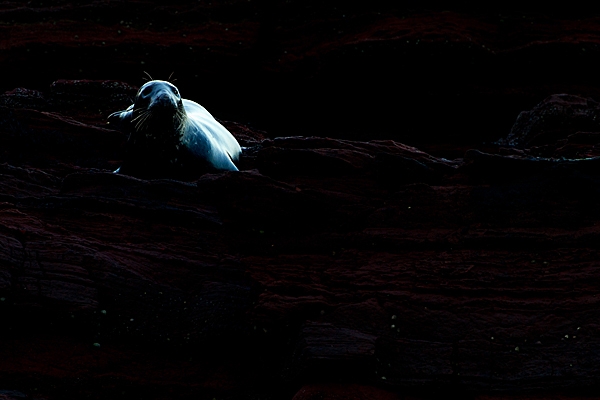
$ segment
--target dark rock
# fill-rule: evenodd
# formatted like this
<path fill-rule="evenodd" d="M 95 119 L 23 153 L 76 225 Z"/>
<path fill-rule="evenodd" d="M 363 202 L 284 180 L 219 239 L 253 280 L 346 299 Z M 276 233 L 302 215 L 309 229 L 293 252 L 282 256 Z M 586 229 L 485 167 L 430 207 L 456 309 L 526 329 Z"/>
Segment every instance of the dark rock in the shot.
<path fill-rule="evenodd" d="M 49 95 L 50 101 L 55 108 L 65 108 L 78 107 L 80 113 L 89 109 L 100 109 L 104 110 L 117 109 L 123 109 L 132 104 L 138 89 L 138 88 L 123 82 L 103 80 L 58 80 L 51 84 L 49 90 Z"/>
<path fill-rule="evenodd" d="M 508 136 L 504 139 L 500 140 L 499 143 L 523 148 L 548 144 L 552 144 L 561 139 L 565 139 L 569 136 L 580 131 L 600 131 L 600 104 L 592 99 L 566 94 L 561 94 L 548 97 L 530 111 L 520 113 Z"/>
<path fill-rule="evenodd" d="M 158 6 L 145 2 L 31 3 L 0 6 L 0 58 L 6 78 L 0 114 L 0 386 L 21 392 L 0 391 L 0 397 L 54 399 L 144 398 L 309 399 L 414 399 L 455 397 L 477 399 L 598 397 L 599 301 L 600 180 L 597 111 L 598 24 L 595 13 L 547 7 L 543 14 L 532 8 L 486 10 L 480 5 L 414 5 L 377 1 L 366 4 L 235 0 Z M 106 126 L 106 115 L 128 105 L 144 71 L 165 80 L 174 69 L 183 96 L 200 102 L 224 122 L 245 147 L 237 173 L 213 173 L 189 178 L 140 179 L 111 173 L 121 162 L 125 135 Z M 517 113 L 546 100 L 521 116 L 501 147 L 492 143 L 507 133 Z"/>
<path fill-rule="evenodd" d="M 18 391 L 12 390 L 0 390 L 0 400 L 15 400 L 26 399 L 27 397 L 26 395 Z"/>
<path fill-rule="evenodd" d="M 30 108 L 40 110 L 46 110 L 48 107 L 48 103 L 43 93 L 39 91 L 23 88 L 17 88 L 0 95 L 0 105 L 11 108 Z"/>
<path fill-rule="evenodd" d="M 293 398 L 293 400 L 332 400 L 336 399 L 359 400 L 397 400 L 403 398 L 396 394 L 376 387 L 353 384 L 309 384 L 300 389 Z"/>
<path fill-rule="evenodd" d="M 365 378 L 372 374 L 376 363 L 375 356 L 375 345 L 377 337 L 356 330 L 338 327 L 328 324 L 307 322 L 301 331 L 297 347 L 294 352 L 292 362 L 290 366 L 290 374 L 297 380 L 302 382 L 318 380 L 335 381 L 339 379 L 349 380 Z"/>
<path fill-rule="evenodd" d="M 545 173 L 554 173 L 562 171 L 578 171 L 596 176 L 599 172 L 600 162 L 600 157 L 578 158 L 574 159 L 556 158 L 547 158 L 528 155 L 503 155 L 489 154 L 476 150 L 468 150 L 465 155 L 465 163 L 461 168 L 469 173 L 473 176 L 486 179 L 509 180 L 521 179 L 528 176 Z"/>

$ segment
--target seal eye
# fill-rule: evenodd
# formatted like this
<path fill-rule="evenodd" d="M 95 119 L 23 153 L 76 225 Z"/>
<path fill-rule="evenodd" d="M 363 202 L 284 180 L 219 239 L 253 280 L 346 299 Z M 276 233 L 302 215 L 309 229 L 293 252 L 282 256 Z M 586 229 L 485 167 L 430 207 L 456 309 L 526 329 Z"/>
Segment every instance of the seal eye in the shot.
<path fill-rule="evenodd" d="M 146 97 L 151 94 L 152 89 L 148 86 L 147 86 L 141 90 L 140 94 L 142 97 Z"/>
<path fill-rule="evenodd" d="M 174 87 L 172 88 L 174 93 L 177 97 L 181 97 L 179 92 L 177 88 Z"/>

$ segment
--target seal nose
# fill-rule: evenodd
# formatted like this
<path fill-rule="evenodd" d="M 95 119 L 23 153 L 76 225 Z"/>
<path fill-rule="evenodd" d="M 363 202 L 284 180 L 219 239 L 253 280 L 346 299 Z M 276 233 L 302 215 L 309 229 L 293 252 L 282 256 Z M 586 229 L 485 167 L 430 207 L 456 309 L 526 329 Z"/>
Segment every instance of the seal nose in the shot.
<path fill-rule="evenodd" d="M 153 98 L 149 108 L 155 111 L 164 111 L 173 110 L 177 109 L 177 102 L 170 93 L 168 93 L 165 91 L 161 91 L 160 93 L 156 94 Z"/>

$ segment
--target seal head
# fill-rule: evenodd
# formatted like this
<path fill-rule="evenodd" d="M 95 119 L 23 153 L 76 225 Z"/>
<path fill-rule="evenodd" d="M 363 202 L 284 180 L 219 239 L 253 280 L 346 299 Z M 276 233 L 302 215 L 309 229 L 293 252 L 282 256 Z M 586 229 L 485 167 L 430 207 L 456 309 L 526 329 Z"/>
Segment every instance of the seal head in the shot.
<path fill-rule="evenodd" d="M 125 110 L 113 113 L 109 117 L 109 122 L 119 126 L 129 134 L 124 163 L 115 173 L 122 173 L 142 177 L 154 177 L 180 175 L 192 175 L 213 170 L 225 170 L 238 171 L 233 161 L 238 159 L 241 149 L 234 137 L 200 105 L 190 100 L 183 99 L 176 86 L 166 81 L 152 80 L 143 85 L 137 93 L 134 103 Z"/>

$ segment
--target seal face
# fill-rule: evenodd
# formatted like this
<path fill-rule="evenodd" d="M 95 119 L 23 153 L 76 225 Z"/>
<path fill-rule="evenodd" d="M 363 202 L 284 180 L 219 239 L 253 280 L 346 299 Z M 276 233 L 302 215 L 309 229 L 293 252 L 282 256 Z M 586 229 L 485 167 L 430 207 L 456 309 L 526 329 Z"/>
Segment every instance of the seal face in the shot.
<path fill-rule="evenodd" d="M 238 159 L 241 149 L 233 135 L 210 114 L 204 107 L 193 101 L 182 98 L 177 87 L 167 81 L 153 80 L 143 85 L 137 93 L 134 103 L 125 110 L 116 112 L 109 116 L 109 123 L 115 123 L 129 133 L 124 163 L 114 172 L 140 176 L 167 176 L 183 172 L 193 175 L 194 171 L 199 172 L 214 170 L 223 170 L 234 171 L 238 170 L 233 161 Z"/>

